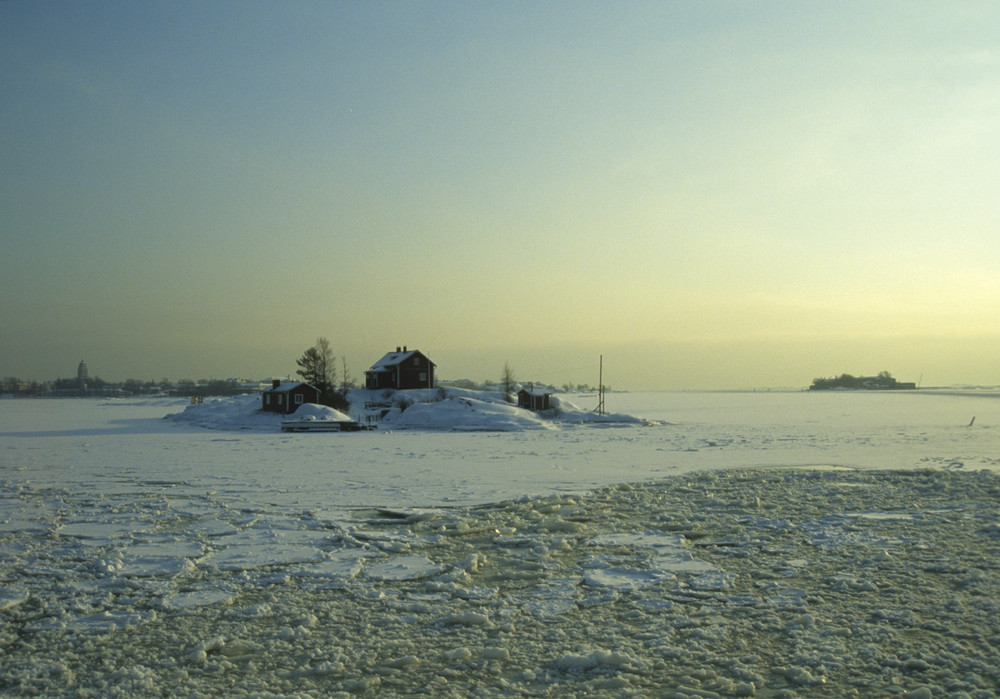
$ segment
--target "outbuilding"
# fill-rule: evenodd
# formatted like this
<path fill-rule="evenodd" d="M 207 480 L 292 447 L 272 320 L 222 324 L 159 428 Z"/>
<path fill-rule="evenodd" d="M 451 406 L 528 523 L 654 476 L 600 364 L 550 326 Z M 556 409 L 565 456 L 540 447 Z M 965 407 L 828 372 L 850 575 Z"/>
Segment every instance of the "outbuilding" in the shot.
<path fill-rule="evenodd" d="M 404 346 L 397 347 L 395 352 L 389 352 L 374 364 L 365 373 L 365 386 L 367 390 L 397 389 L 402 390 L 409 389 L 434 388 L 435 364 L 419 350 L 409 350 Z"/>
<path fill-rule="evenodd" d="M 275 379 L 271 388 L 262 390 L 262 410 L 288 414 L 295 412 L 302 405 L 308 403 L 319 403 L 320 391 L 316 388 L 309 384 L 300 382 L 290 382 L 282 383 L 280 379 Z"/>
<path fill-rule="evenodd" d="M 550 402 L 551 393 L 546 391 L 523 388 L 517 393 L 518 403 L 518 407 L 534 411 L 550 410 Z"/>

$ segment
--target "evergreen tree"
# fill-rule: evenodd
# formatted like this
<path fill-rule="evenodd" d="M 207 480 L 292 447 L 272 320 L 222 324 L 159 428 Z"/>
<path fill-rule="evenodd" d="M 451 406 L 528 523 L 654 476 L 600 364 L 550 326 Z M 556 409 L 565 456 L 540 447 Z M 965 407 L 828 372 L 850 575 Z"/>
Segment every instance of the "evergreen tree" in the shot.
<path fill-rule="evenodd" d="M 321 404 L 346 412 L 349 408 L 349 403 L 347 399 L 347 389 L 351 380 L 346 375 L 346 362 L 345 364 L 345 383 L 338 389 L 337 382 L 335 357 L 328 341 L 325 337 L 320 337 L 314 346 L 308 348 L 297 361 L 299 368 L 296 373 L 307 383 L 318 389 L 320 393 L 319 400 Z"/>
<path fill-rule="evenodd" d="M 335 359 L 328 340 L 324 337 L 320 337 L 314 346 L 307 349 L 296 361 L 299 367 L 297 374 L 307 383 L 318 389 L 321 394 L 331 393 L 334 389 L 336 380 L 336 368 Z"/>

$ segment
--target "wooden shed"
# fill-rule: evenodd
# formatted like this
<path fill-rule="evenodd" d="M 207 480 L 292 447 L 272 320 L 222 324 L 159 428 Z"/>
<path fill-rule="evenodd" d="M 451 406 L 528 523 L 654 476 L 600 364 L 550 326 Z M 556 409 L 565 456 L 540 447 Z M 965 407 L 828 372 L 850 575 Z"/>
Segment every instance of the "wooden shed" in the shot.
<path fill-rule="evenodd" d="M 522 388 L 517 395 L 518 403 L 518 407 L 534 411 L 550 410 L 550 404 L 551 392 L 539 390 Z"/>
<path fill-rule="evenodd" d="M 308 403 L 318 403 L 320 398 L 320 391 L 309 384 L 298 382 L 290 382 L 282 383 L 280 379 L 275 379 L 271 388 L 262 390 L 262 410 L 288 414 L 295 412 L 302 405 Z"/>

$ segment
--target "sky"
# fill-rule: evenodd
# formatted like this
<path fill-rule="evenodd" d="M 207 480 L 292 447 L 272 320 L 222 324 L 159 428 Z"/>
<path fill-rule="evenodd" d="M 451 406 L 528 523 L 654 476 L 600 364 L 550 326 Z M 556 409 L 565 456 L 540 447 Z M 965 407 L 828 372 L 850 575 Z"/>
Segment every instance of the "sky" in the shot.
<path fill-rule="evenodd" d="M 420 349 L 436 363 L 439 379 L 498 379 L 506 362 L 524 380 L 596 384 L 602 355 L 605 383 L 624 390 L 807 387 L 815 377 L 882 372 L 923 385 L 1000 385 L 1000 16 L 993 2 L 854 1 L 781 3 L 709 0 L 638 2 L 412 2 L 0 1 L 0 329 L 0 375 L 40 380 L 74 376 L 80 360 L 104 380 L 263 377 L 294 374 L 296 357 L 324 336 L 355 378 L 397 345 Z"/>

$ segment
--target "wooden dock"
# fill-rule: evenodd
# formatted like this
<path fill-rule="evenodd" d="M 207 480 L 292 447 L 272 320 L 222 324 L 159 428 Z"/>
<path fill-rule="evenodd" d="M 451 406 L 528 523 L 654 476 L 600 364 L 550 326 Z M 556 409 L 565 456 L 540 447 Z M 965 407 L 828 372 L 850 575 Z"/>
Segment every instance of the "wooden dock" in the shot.
<path fill-rule="evenodd" d="M 354 421 L 310 420 L 290 420 L 281 422 L 281 429 L 285 432 L 353 432 L 374 429 L 374 426 L 366 426 Z"/>

